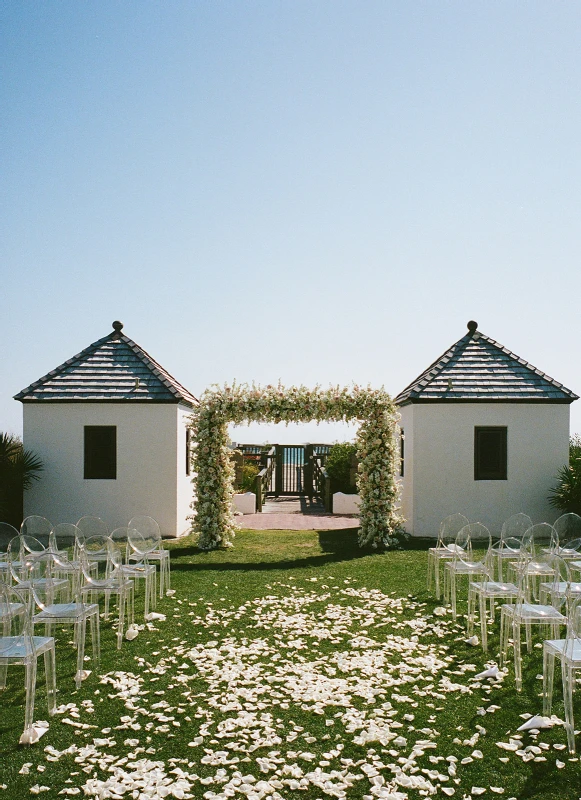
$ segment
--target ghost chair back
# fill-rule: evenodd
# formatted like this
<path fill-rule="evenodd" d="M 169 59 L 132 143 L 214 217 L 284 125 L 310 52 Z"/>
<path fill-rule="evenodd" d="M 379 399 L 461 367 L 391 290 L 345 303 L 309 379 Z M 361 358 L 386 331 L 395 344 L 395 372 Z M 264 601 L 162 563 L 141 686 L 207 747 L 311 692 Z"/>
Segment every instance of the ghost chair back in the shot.
<path fill-rule="evenodd" d="M 49 542 L 50 534 L 53 528 L 52 524 L 49 520 L 42 516 L 36 515 L 32 515 L 25 518 L 22 523 L 20 529 L 20 533 L 23 535 L 31 536 L 42 542 L 45 547 L 48 546 Z"/>
<path fill-rule="evenodd" d="M 458 513 L 447 516 L 440 524 L 436 546 L 428 549 L 428 564 L 427 587 L 428 591 L 431 591 L 433 585 L 435 585 L 435 595 L 438 600 L 440 597 L 440 563 L 449 560 L 453 557 L 453 553 L 456 536 L 462 528 L 469 524 L 469 520 L 463 514 Z"/>
<path fill-rule="evenodd" d="M 158 562 L 160 566 L 160 598 L 163 597 L 165 591 L 170 590 L 170 553 L 164 547 L 159 525 L 156 520 L 148 516 L 135 516 L 129 521 L 128 528 L 138 531 L 143 537 L 157 541 L 157 547 L 149 551 L 148 556 L 149 563 Z M 134 552 L 129 554 L 129 561 L 141 559 L 139 553 Z"/>

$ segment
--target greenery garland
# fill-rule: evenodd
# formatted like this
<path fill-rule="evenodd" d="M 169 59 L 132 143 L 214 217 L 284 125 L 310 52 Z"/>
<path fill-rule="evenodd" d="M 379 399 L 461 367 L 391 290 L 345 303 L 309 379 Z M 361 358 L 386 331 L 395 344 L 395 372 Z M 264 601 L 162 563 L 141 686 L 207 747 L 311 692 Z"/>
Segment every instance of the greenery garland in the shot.
<path fill-rule="evenodd" d="M 397 511 L 398 485 L 395 477 L 397 456 L 394 428 L 398 415 L 390 396 L 382 389 L 354 387 L 350 389 L 337 387 L 309 389 L 303 386 L 286 388 L 281 385 L 261 387 L 235 384 L 223 387 L 213 386 L 206 390 L 189 420 L 195 444 L 192 451 L 193 484 L 195 488 L 191 531 L 198 534 L 200 548 L 209 549 L 232 546 L 236 530 L 232 506 L 234 469 L 232 464 L 228 425 L 256 422 L 295 423 L 315 421 L 360 421 L 356 442 L 359 462 L 357 484 L 361 499 L 359 546 L 387 547 L 396 543 L 395 536 L 403 521 Z"/>

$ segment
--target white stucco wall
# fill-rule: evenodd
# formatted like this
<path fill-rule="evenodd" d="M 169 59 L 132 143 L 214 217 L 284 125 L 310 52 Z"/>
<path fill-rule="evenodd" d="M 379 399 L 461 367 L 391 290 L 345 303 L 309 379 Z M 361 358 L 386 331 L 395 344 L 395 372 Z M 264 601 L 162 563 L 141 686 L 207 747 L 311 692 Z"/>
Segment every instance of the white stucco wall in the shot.
<path fill-rule="evenodd" d="M 402 507 L 406 519 L 405 528 L 414 536 L 436 536 L 441 520 L 450 514 L 461 512 L 472 522 L 483 522 L 495 535 L 499 534 L 503 522 L 513 513 L 524 512 L 536 522 L 553 521 L 559 514 L 546 502 L 549 491 L 556 483 L 557 472 L 568 460 L 569 423 L 570 409 L 568 404 L 443 403 L 439 404 L 416 404 L 402 408 L 400 423 L 405 430 L 405 475 L 403 480 Z M 507 481 L 474 481 L 474 426 L 507 426 Z"/>
<path fill-rule="evenodd" d="M 188 481 L 185 475 L 185 434 L 182 408 L 172 404 L 78 403 L 24 403 L 24 445 L 40 456 L 44 464 L 42 476 L 24 496 L 24 515 L 41 514 L 53 522 L 77 522 L 82 515 L 96 515 L 104 519 L 110 529 L 127 525 L 133 515 L 149 515 L 158 520 L 163 536 L 175 536 L 183 533 L 187 526 L 185 510 Z M 117 478 L 113 480 L 84 480 L 84 425 L 115 425 L 117 429 Z"/>

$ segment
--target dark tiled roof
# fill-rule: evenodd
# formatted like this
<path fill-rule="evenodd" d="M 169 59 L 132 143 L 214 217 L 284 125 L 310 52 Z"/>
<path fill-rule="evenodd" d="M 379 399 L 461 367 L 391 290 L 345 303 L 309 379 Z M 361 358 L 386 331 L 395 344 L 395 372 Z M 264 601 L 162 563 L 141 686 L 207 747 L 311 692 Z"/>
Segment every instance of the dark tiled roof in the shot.
<path fill-rule="evenodd" d="M 574 393 L 501 345 L 478 331 L 474 322 L 469 325 L 469 333 L 459 340 L 394 399 L 399 406 L 417 402 L 465 402 L 469 401 L 500 402 L 553 402 L 570 403 L 579 398 Z"/>
<path fill-rule="evenodd" d="M 36 401 L 46 402 L 79 401 L 97 402 L 101 401 L 186 403 L 191 406 L 198 404 L 197 399 L 133 341 L 121 332 L 122 325 L 115 322 L 115 329 L 107 336 L 94 343 L 17 394 L 14 398 L 23 402 Z"/>

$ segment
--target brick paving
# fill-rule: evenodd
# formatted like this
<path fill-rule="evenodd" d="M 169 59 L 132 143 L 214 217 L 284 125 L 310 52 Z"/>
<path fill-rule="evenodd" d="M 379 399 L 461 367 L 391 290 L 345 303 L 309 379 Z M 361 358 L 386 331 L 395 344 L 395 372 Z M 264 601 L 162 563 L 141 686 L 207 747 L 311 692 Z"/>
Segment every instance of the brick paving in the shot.
<path fill-rule="evenodd" d="M 238 526 L 245 529 L 258 530 L 326 530 L 346 529 L 359 527 L 359 520 L 357 516 L 338 516 L 326 513 L 321 503 L 310 501 L 307 497 L 287 498 L 269 498 L 264 505 L 262 513 L 239 516 L 236 519 Z"/>

